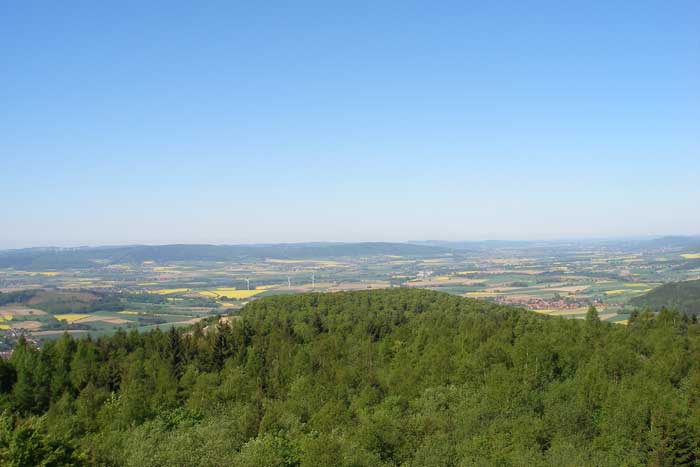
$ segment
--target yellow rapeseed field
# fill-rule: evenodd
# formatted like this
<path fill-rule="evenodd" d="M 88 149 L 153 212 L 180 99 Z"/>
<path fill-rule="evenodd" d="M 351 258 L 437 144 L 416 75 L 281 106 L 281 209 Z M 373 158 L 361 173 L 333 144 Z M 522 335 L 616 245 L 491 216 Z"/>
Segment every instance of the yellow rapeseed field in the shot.
<path fill-rule="evenodd" d="M 131 315 L 138 315 L 139 313 L 139 312 L 131 310 L 123 310 L 125 311 L 121 311 L 117 312 L 120 314 Z"/>
<path fill-rule="evenodd" d="M 682 257 L 686 259 L 700 259 L 700 253 L 685 253 L 680 255 L 682 256 Z"/>
<path fill-rule="evenodd" d="M 481 297 L 492 296 L 497 295 L 502 293 L 487 291 L 477 291 L 475 292 L 467 292 L 463 295 L 470 297 Z"/>
<path fill-rule="evenodd" d="M 605 294 L 607 295 L 615 295 L 622 294 L 630 292 L 630 290 L 624 289 L 617 289 L 615 290 L 606 291 Z"/>
<path fill-rule="evenodd" d="M 175 272 L 178 270 L 174 267 L 170 266 L 157 266 L 152 269 L 156 272 Z"/>
<path fill-rule="evenodd" d="M 10 329 L 10 325 L 4 324 L 0 324 L 0 330 L 8 330 Z"/>
<path fill-rule="evenodd" d="M 191 289 L 185 288 L 174 288 L 172 289 L 161 289 L 150 291 L 153 293 L 164 295 L 180 293 L 188 292 Z"/>
<path fill-rule="evenodd" d="M 203 291 L 198 292 L 202 295 L 214 298 L 219 298 L 223 297 L 233 299 L 245 299 L 261 293 L 265 291 L 265 289 L 243 290 L 236 289 L 232 288 L 219 288 L 211 290 Z"/>
<path fill-rule="evenodd" d="M 627 293 L 645 293 L 653 289 L 649 288 L 645 288 L 647 289 L 639 289 L 635 290 L 625 289 L 619 289 L 607 291 L 604 293 L 607 295 L 617 295 Z"/>
<path fill-rule="evenodd" d="M 54 315 L 55 318 L 59 320 L 64 320 L 68 322 L 69 323 L 73 323 L 81 320 L 91 315 L 88 314 L 70 313 L 68 314 L 58 314 Z"/>

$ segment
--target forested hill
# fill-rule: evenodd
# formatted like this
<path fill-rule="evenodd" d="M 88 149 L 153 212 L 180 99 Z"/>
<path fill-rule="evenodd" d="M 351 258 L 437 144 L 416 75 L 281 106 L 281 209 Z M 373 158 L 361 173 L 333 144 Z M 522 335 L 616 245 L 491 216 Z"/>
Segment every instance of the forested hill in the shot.
<path fill-rule="evenodd" d="M 700 280 L 694 280 L 692 281 L 677 282 L 664 284 L 652 290 L 645 294 L 630 300 L 630 304 L 638 307 L 658 310 L 664 307 L 677 309 L 683 313 L 696 316 L 700 314 Z"/>
<path fill-rule="evenodd" d="M 516 309 L 424 290 L 392 289 L 346 293 L 275 296 L 247 304 L 241 317 L 221 322 L 215 331 L 124 333 L 92 340 L 74 340 L 67 336 L 37 351 L 20 344 L 8 362 L 0 365 L 0 465 L 201 466 L 454 466 L 483 465 L 544 466 L 697 465 L 700 456 L 700 326 L 672 312 L 640 315 L 625 326 L 603 323 L 592 310 L 585 321 L 548 317 Z"/>
<path fill-rule="evenodd" d="M 176 261 L 219 261 L 262 260 L 268 258 L 291 259 L 317 259 L 341 257 L 388 255 L 434 256 L 451 252 L 448 248 L 402 243 L 372 242 L 362 243 L 314 243 L 255 245 L 189 245 L 127 246 L 84 248 L 37 248 L 0 251 L 0 267 L 11 267 L 30 270 L 36 269 L 85 268 L 118 263 L 141 263 L 145 261 L 167 262 Z"/>

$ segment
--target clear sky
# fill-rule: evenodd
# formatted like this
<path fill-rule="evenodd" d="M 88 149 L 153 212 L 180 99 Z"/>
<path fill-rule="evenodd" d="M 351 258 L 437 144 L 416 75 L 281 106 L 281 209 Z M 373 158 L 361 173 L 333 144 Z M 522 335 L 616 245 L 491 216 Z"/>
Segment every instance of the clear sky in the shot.
<path fill-rule="evenodd" d="M 221 243 L 436 239 L 512 239 L 700 233 L 700 1 L 567 1 L 223 2 L 72 2 L 12 0 L 0 2 L 0 248 L 52 245 L 200 242 Z"/>

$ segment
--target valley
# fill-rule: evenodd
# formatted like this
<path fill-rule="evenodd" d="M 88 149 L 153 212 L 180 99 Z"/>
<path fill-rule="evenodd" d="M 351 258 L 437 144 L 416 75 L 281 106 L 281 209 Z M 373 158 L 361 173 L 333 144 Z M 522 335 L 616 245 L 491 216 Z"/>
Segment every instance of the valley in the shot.
<path fill-rule="evenodd" d="M 590 304 L 597 307 L 602 320 L 626 324 L 631 310 L 630 300 L 644 295 L 664 283 L 700 279 L 699 241 L 693 237 L 671 237 L 651 240 L 568 241 L 552 242 L 436 242 L 418 245 L 405 243 L 309 244 L 222 247 L 189 245 L 60 250 L 41 249 L 0 252 L 0 334 L 24 334 L 37 340 L 54 339 L 66 331 L 76 335 L 109 335 L 119 328 L 147 331 L 156 327 L 187 326 L 210 317 L 237 313 L 246 304 L 261 297 L 308 292 L 329 292 L 397 288 L 428 289 L 527 309 L 548 315 L 583 319 Z"/>

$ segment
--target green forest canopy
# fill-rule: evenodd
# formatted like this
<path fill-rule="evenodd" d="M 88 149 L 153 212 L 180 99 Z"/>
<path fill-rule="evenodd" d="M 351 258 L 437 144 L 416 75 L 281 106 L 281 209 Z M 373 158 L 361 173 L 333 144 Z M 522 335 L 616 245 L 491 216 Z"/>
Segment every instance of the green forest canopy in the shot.
<path fill-rule="evenodd" d="M 661 307 L 673 308 L 685 314 L 692 315 L 700 315 L 700 280 L 693 280 L 691 281 L 676 282 L 664 284 L 643 295 L 630 300 L 630 304 L 634 306 L 656 310 L 663 308 Z"/>
<path fill-rule="evenodd" d="M 673 311 L 634 316 L 627 327 L 601 322 L 592 309 L 585 321 L 548 317 L 517 309 L 425 290 L 391 289 L 345 293 L 275 296 L 248 303 L 241 316 L 218 324 L 216 332 L 153 331 L 145 334 L 120 332 L 109 338 L 74 340 L 67 335 L 37 351 L 22 343 L 7 362 L 0 364 L 0 464 L 12 466 L 50 465 L 155 466 L 327 466 L 610 465 L 696 465 L 700 459 L 700 325 Z"/>

